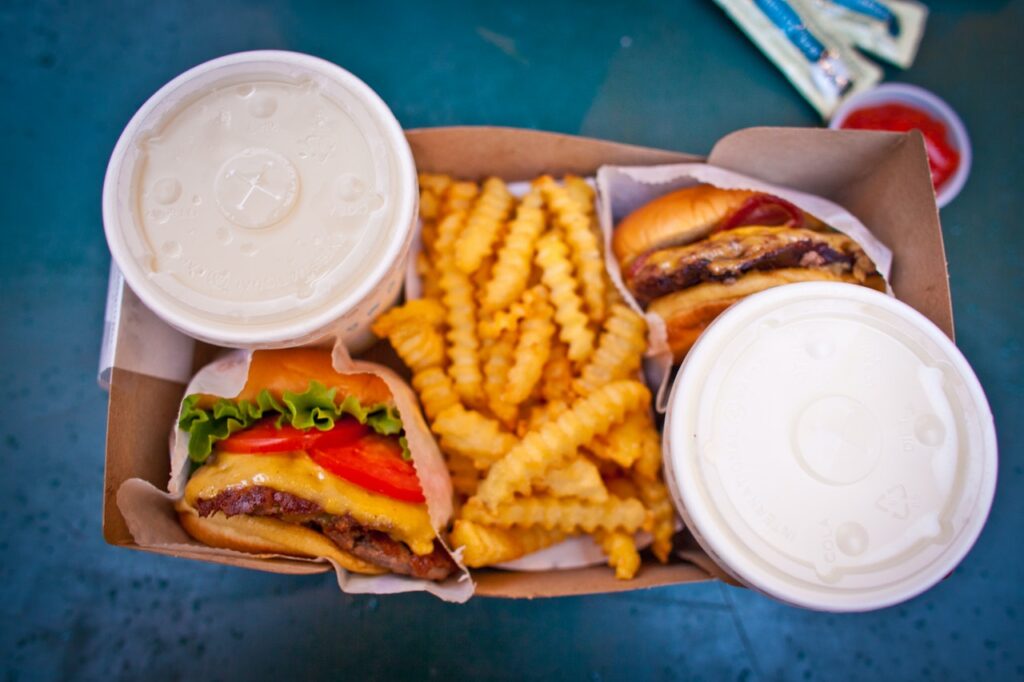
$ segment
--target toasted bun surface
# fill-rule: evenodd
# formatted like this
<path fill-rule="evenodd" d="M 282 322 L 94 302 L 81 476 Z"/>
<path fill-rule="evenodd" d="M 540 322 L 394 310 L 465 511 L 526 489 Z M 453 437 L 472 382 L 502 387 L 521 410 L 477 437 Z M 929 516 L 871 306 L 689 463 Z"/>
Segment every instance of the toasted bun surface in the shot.
<path fill-rule="evenodd" d="M 846 282 L 865 285 L 881 291 L 885 290 L 884 282 L 880 276 L 870 278 L 867 282 L 860 282 L 851 274 L 836 274 L 828 270 L 809 268 L 785 268 L 773 270 L 749 272 L 732 283 L 706 282 L 663 296 L 651 302 L 648 311 L 656 313 L 665 321 L 669 344 L 676 362 L 680 361 L 706 327 L 721 313 L 732 304 L 745 297 L 766 289 L 790 283 L 813 281 Z"/>
<path fill-rule="evenodd" d="M 267 389 L 277 397 L 285 391 L 300 393 L 306 390 L 312 380 L 318 381 L 329 388 L 338 388 L 338 400 L 348 395 L 355 395 L 365 404 L 391 403 L 393 399 L 385 382 L 378 376 L 364 373 L 342 374 L 335 371 L 332 364 L 332 353 L 328 350 L 309 348 L 254 351 L 252 358 L 247 382 L 237 399 L 254 400 L 262 390 Z"/>
<path fill-rule="evenodd" d="M 759 193 L 753 191 L 720 189 L 709 185 L 699 185 L 681 189 L 662 196 L 637 209 L 620 222 L 613 233 L 612 244 L 613 253 L 624 268 L 637 256 L 651 249 L 689 243 L 709 235 L 721 219 L 737 209 L 746 201 Z"/>
<path fill-rule="evenodd" d="M 301 525 L 288 523 L 274 518 L 239 515 L 228 517 L 218 512 L 207 517 L 201 517 L 183 501 L 177 506 L 180 522 L 188 534 L 206 545 L 250 553 L 283 555 L 313 558 L 325 557 L 331 559 L 350 572 L 373 575 L 387 573 L 386 569 L 364 561 L 342 550 L 324 535 Z"/>

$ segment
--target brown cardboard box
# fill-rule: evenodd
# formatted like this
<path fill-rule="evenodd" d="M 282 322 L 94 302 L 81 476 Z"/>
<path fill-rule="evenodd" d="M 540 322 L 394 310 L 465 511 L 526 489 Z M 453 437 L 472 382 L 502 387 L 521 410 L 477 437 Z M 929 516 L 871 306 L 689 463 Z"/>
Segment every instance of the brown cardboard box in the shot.
<path fill-rule="evenodd" d="M 755 128 L 736 132 L 718 141 L 706 161 L 714 165 L 831 199 L 847 208 L 893 250 L 894 258 L 891 282 L 896 296 L 921 311 L 952 338 L 953 326 L 943 241 L 921 134 L 897 134 L 811 129 Z M 129 478 L 142 478 L 162 488 L 169 477 L 168 435 L 185 388 L 185 382 L 152 376 L 138 361 L 150 347 L 191 348 L 193 368 L 208 362 L 215 350 L 201 344 L 183 344 L 178 333 L 160 326 L 156 332 L 141 333 L 137 302 L 127 290 L 124 305 L 117 306 L 116 341 L 110 382 L 103 521 L 104 537 L 110 544 L 138 549 L 116 504 L 117 489 Z M 485 126 L 411 130 L 407 134 L 419 171 L 445 172 L 470 179 L 493 175 L 512 181 L 529 179 L 544 173 L 594 175 L 600 165 L 649 165 L 703 160 L 693 155 L 565 135 Z M 724 576 L 692 542 L 685 554 L 689 560 L 663 565 L 647 563 L 634 581 L 617 581 L 606 567 L 534 573 L 517 573 L 492 570 L 474 571 L 478 595 L 509 597 L 561 596 L 626 590 L 720 578 Z M 304 574 L 328 571 L 328 565 L 282 559 L 200 557 L 186 550 L 147 550 L 279 573 Z"/>

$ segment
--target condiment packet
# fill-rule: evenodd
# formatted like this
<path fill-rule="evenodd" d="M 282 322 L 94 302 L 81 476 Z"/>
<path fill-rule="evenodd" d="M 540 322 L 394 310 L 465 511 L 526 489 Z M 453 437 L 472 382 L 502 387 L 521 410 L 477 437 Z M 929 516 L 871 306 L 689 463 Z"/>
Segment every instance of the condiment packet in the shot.
<path fill-rule="evenodd" d="M 171 470 L 167 493 L 141 479 L 128 479 L 117 492 L 117 504 L 137 545 L 144 547 L 186 551 L 193 556 L 263 558 L 277 558 L 281 555 L 256 555 L 206 546 L 191 538 L 178 523 L 172 504 L 183 495 L 189 469 L 187 434 L 177 428 L 177 421 L 171 427 L 170 446 Z M 450 478 L 440 452 L 419 410 L 416 397 L 411 388 L 388 368 L 372 363 L 352 360 L 343 344 L 336 342 L 333 355 L 334 367 L 338 372 L 375 374 L 385 381 L 391 391 L 404 427 L 413 462 L 425 496 L 431 523 L 443 544 L 441 533 L 452 515 L 452 492 Z M 461 571 L 441 584 L 393 574 L 370 576 L 350 573 L 329 559 L 304 559 L 288 556 L 290 561 L 329 562 L 334 566 L 339 587 L 343 592 L 385 594 L 425 590 L 446 601 L 462 603 L 472 597 L 474 585 L 459 556 L 454 556 Z M 230 398 L 238 395 L 246 383 L 252 351 L 229 351 L 199 371 L 191 380 L 184 394 L 205 393 Z"/>
<path fill-rule="evenodd" d="M 845 39 L 835 35 L 815 20 L 814 14 L 795 2 L 788 3 L 783 0 L 715 0 L 769 59 L 775 63 L 798 90 L 826 120 L 845 97 L 870 88 L 882 78 L 881 70 L 873 63 L 852 49 Z"/>
<path fill-rule="evenodd" d="M 618 263 L 611 251 L 611 238 L 616 225 L 631 212 L 658 197 L 678 189 L 703 183 L 726 189 L 752 190 L 774 195 L 786 200 L 853 239 L 863 248 L 887 282 L 887 292 L 892 294 L 888 281 L 892 263 L 892 252 L 867 229 L 857 218 L 840 206 L 823 198 L 768 183 L 740 174 L 702 163 L 689 163 L 657 166 L 602 166 L 597 174 L 598 216 L 604 237 L 606 266 L 612 280 L 629 305 L 648 321 L 648 349 L 645 365 L 648 384 L 655 388 L 655 408 L 662 413 L 666 411 L 674 358 L 668 344 L 665 322 L 657 315 L 643 310 L 624 284 Z"/>
<path fill-rule="evenodd" d="M 814 14 L 819 23 L 826 26 L 828 31 L 869 53 L 905 69 L 913 63 L 923 34 L 928 14 L 927 6 L 913 0 L 790 0 L 795 6 L 799 6 Z"/>

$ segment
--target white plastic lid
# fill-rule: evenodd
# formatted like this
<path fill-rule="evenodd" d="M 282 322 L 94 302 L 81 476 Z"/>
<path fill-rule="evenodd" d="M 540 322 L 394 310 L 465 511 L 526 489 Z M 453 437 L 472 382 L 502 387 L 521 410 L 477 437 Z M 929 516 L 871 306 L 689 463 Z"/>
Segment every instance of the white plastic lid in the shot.
<path fill-rule="evenodd" d="M 666 475 L 687 524 L 709 555 L 744 583 L 787 603 L 820 610 L 863 611 L 895 604 L 923 592 L 947 575 L 967 553 L 981 531 L 993 499 L 997 465 L 997 448 L 992 417 L 981 387 L 963 356 L 941 330 L 907 304 L 862 286 L 832 283 L 802 283 L 773 288 L 738 302 L 711 324 L 687 355 L 672 390 L 665 433 Z"/>
<path fill-rule="evenodd" d="M 334 64 L 306 55 L 275 50 L 233 54 L 197 66 L 164 86 L 139 109 L 118 141 L 108 167 L 103 196 L 104 224 L 111 252 L 132 290 L 161 317 L 192 336 L 224 345 L 253 346 L 295 343 L 322 331 L 368 296 L 397 266 L 410 241 L 417 199 L 415 167 L 401 128 L 383 101 L 359 79 Z"/>

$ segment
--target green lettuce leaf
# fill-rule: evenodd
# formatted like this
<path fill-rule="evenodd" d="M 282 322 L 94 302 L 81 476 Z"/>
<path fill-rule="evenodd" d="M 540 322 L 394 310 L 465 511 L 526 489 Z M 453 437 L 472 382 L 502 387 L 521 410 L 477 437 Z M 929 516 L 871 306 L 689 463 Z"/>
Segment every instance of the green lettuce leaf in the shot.
<path fill-rule="evenodd" d="M 277 415 L 276 426 L 290 425 L 303 430 L 314 428 L 324 431 L 330 430 L 342 416 L 348 415 L 382 435 L 394 435 L 402 432 L 403 425 L 395 407 L 384 403 L 366 406 L 353 396 L 348 396 L 339 403 L 334 402 L 337 389 L 329 389 L 320 382 L 312 381 L 303 393 L 284 392 L 280 401 L 264 389 L 255 401 L 243 400 L 238 401 L 220 398 L 209 408 L 199 408 L 200 394 L 189 395 L 183 401 L 178 426 L 189 434 L 189 459 L 197 465 L 204 463 L 212 451 L 214 444 L 266 417 Z M 403 447 L 403 458 L 411 459 L 404 436 L 400 440 Z"/>

